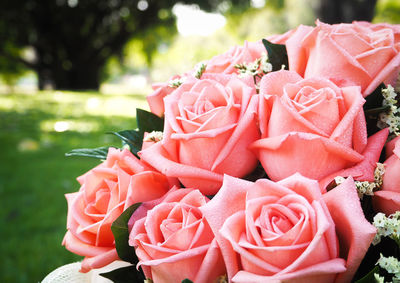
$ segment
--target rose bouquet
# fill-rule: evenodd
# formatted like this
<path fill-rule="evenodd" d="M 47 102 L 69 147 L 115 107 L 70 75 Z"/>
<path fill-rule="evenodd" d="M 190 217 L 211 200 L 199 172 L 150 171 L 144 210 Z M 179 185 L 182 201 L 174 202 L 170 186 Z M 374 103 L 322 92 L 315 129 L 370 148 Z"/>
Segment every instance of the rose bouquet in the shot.
<path fill-rule="evenodd" d="M 100 164 L 79 178 L 80 190 L 66 196 L 68 203 L 67 231 L 63 243 L 68 250 L 82 256 L 81 273 L 104 267 L 117 260 L 126 261 L 126 266 L 101 274 L 115 282 L 349 282 L 382 282 L 400 279 L 400 137 L 399 83 L 400 57 L 400 25 L 360 23 L 330 25 L 317 22 L 315 27 L 301 26 L 284 34 L 234 47 L 227 52 L 200 64 L 187 73 L 175 76 L 168 82 L 154 85 L 154 92 L 147 97 L 151 112 L 137 109 L 137 129 L 114 132 L 123 141 L 121 148 L 76 149 L 67 154 L 97 157 L 102 160 Z"/>

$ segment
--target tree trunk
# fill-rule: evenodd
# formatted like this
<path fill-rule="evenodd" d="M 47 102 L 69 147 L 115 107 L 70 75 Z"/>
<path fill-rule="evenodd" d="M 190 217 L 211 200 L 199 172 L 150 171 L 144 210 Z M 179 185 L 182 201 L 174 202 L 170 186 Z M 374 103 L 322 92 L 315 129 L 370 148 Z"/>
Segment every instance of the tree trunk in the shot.
<path fill-rule="evenodd" d="M 100 77 L 101 66 L 97 64 L 75 64 L 72 68 L 67 70 L 63 69 L 59 69 L 53 70 L 53 75 L 55 88 L 61 90 L 98 90 L 100 86 L 100 82 L 99 75 Z"/>
<path fill-rule="evenodd" d="M 374 11 L 377 0 L 319 0 L 317 6 L 315 10 L 317 18 L 321 21 L 325 23 L 331 24 L 342 23 L 349 23 L 353 21 L 371 21 L 374 15 Z"/>
<path fill-rule="evenodd" d="M 42 67 L 37 69 L 38 81 L 38 87 L 40 90 L 52 88 L 52 89 L 65 90 L 98 90 L 100 86 L 100 75 L 102 64 L 92 63 L 94 64 L 82 63 L 81 64 L 77 63 L 72 68 L 68 68 L 56 66 L 51 69 L 46 68 Z"/>
<path fill-rule="evenodd" d="M 49 69 L 42 66 L 41 66 L 36 69 L 36 70 L 38 78 L 38 88 L 39 90 L 43 90 L 47 89 L 54 88 L 54 85 L 52 77 L 51 72 Z"/>

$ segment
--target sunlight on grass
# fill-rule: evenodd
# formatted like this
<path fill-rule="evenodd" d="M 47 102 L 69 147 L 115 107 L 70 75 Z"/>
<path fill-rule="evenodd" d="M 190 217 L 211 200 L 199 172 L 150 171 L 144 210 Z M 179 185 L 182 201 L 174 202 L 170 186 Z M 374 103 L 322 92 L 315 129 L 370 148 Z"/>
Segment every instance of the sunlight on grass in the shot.
<path fill-rule="evenodd" d="M 0 95 L 0 109 L 5 110 L 11 110 L 22 111 L 33 108 L 56 114 L 65 114 L 77 117 L 82 116 L 83 113 L 90 115 L 112 116 L 135 117 L 136 108 L 148 109 L 147 103 L 144 95 L 104 95 L 94 92 L 43 91 L 35 94 L 16 94 Z"/>
<path fill-rule="evenodd" d="M 54 131 L 56 132 L 75 131 L 80 133 L 84 133 L 96 131 L 99 131 L 101 127 L 98 122 L 92 121 L 82 121 L 64 120 L 60 121 L 54 120 L 45 120 L 40 123 L 40 127 L 41 131 L 48 132 Z"/>
<path fill-rule="evenodd" d="M 28 138 L 21 140 L 21 142 L 19 142 L 17 147 L 18 151 L 23 152 L 31 151 L 35 151 L 39 149 L 39 143 L 36 141 L 32 139 Z"/>
<path fill-rule="evenodd" d="M 75 148 L 92 148 L 102 146 L 121 146 L 120 140 L 107 132 L 136 128 L 135 108 L 146 106 L 144 95 L 101 94 L 94 92 L 43 91 L 34 93 L 0 94 L 0 198 L 2 202 L 0 213 L 0 237 L 3 241 L 0 250 L 2 261 L 0 268 L 0 282 L 39 282 L 52 270 L 62 265 L 83 259 L 71 253 L 60 245 L 66 230 L 67 205 L 64 194 L 80 190 L 76 178 L 100 163 L 97 159 L 65 157 L 65 153 Z"/>

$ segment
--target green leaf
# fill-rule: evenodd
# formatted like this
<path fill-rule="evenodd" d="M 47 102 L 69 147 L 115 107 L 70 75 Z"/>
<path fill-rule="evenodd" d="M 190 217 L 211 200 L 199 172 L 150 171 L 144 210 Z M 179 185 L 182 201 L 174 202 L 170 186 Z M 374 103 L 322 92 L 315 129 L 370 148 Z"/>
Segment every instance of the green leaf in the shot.
<path fill-rule="evenodd" d="M 109 133 L 114 135 L 121 139 L 123 144 L 124 145 L 128 145 L 130 149 L 131 152 L 138 157 L 137 153 L 141 150 L 143 139 L 143 133 L 142 133 L 137 130 L 122 130 L 124 131 L 114 132 L 109 132 Z"/>
<path fill-rule="evenodd" d="M 355 283 L 376 283 L 376 281 L 374 275 L 375 273 L 379 273 L 379 267 L 377 266 L 375 266 L 371 271 L 362 278 L 356 281 Z"/>
<path fill-rule="evenodd" d="M 188 279 L 185 279 L 180 282 L 182 283 L 192 283 L 194 282 Z"/>
<path fill-rule="evenodd" d="M 156 115 L 150 112 L 141 109 L 137 109 L 136 114 L 137 122 L 139 130 L 142 133 L 146 132 L 159 131 L 163 131 L 164 123 L 164 119 L 159 117 Z"/>
<path fill-rule="evenodd" d="M 382 93 L 382 89 L 386 88 L 386 86 L 382 83 L 369 95 L 366 97 L 365 98 L 366 101 L 363 106 L 364 111 L 371 109 L 382 107 L 383 97 Z"/>
<path fill-rule="evenodd" d="M 289 66 L 288 59 L 287 51 L 286 50 L 286 46 L 281 44 L 276 44 L 272 43 L 265 39 L 262 40 L 262 41 L 267 51 L 268 55 L 268 59 L 269 61 L 272 65 L 272 71 L 277 71 L 281 69 L 282 65 L 285 65 L 285 69 L 288 70 Z"/>
<path fill-rule="evenodd" d="M 106 160 L 109 148 L 110 147 L 97 147 L 99 148 L 88 149 L 90 148 L 74 149 L 64 155 L 68 156 L 80 156 L 96 158 L 103 160 Z"/>
<path fill-rule="evenodd" d="M 111 280 L 115 283 L 126 283 L 139 282 L 143 282 L 145 278 L 144 277 L 142 273 L 135 268 L 135 265 L 131 265 L 133 266 L 129 266 L 113 270 L 109 272 L 105 273 L 100 273 L 99 275 Z"/>
<path fill-rule="evenodd" d="M 112 232 L 114 236 L 116 249 L 119 257 L 123 260 L 131 263 L 135 265 L 138 261 L 136 256 L 134 248 L 128 244 L 129 236 L 128 226 L 128 222 L 133 213 L 142 203 L 137 203 L 132 205 L 123 212 L 113 223 L 111 227 Z"/>

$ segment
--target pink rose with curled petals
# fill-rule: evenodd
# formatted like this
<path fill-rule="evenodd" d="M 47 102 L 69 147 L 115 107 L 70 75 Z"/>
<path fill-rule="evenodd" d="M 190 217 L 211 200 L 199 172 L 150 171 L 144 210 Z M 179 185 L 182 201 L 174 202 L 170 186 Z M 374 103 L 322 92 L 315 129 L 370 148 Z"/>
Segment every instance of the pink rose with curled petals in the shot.
<path fill-rule="evenodd" d="M 235 46 L 233 47 L 225 53 L 215 56 L 206 63 L 205 73 L 229 74 L 238 73 L 237 69 L 235 67 L 236 64 L 251 63 L 261 57 L 263 53 L 266 53 L 266 50 L 261 41 L 257 42 L 249 42 L 245 41 L 244 46 Z"/>
<path fill-rule="evenodd" d="M 212 231 L 199 208 L 207 203 L 208 199 L 197 190 L 191 189 L 179 189 L 167 195 L 163 201 L 148 212 L 146 217 L 134 223 L 129 238 L 129 244 L 135 247 L 135 251 L 146 277 L 151 279 L 155 282 L 180 282 L 186 278 L 194 282 L 212 282 L 226 272 L 224 263 Z"/>
<path fill-rule="evenodd" d="M 77 179 L 81 185 L 79 192 L 66 194 L 68 203 L 67 232 L 62 243 L 68 250 L 74 253 L 85 257 L 82 263 L 81 271 L 86 272 L 94 268 L 100 268 L 118 259 L 111 227 L 112 223 L 120 216 L 122 212 L 134 203 L 145 202 L 136 212 L 144 216 L 147 202 L 159 199 L 177 182 L 155 171 L 140 161 L 127 149 L 121 150 L 110 148 L 106 160 L 102 163 Z"/>
<path fill-rule="evenodd" d="M 194 78 L 187 81 L 164 99 L 165 105 L 165 116 L 163 140 L 140 152 L 140 158 L 167 176 L 177 177 L 185 187 L 195 187 L 205 194 L 215 194 L 222 183 L 223 173 L 238 177 L 242 177 L 251 172 L 256 167 L 257 161 L 256 156 L 248 149 L 248 145 L 260 137 L 257 121 L 257 113 L 258 97 L 253 83 L 239 79 L 236 75 L 215 75 L 205 74 L 203 79 L 199 80 Z"/>
<path fill-rule="evenodd" d="M 259 120 L 262 138 L 250 146 L 258 155 L 262 165 L 270 178 L 275 181 L 280 180 L 298 172 L 307 177 L 318 180 L 341 169 L 349 167 L 363 160 L 362 154 L 367 142 L 366 123 L 362 106 L 365 101 L 361 95 L 359 87 L 348 87 L 340 88 L 330 81 L 323 78 L 312 78 L 304 79 L 294 72 L 288 71 L 279 71 L 268 74 L 262 78 L 260 86 Z"/>
<path fill-rule="evenodd" d="M 393 83 L 399 72 L 400 68 L 400 47 L 399 26 L 391 25 L 382 25 L 368 24 L 361 22 L 354 22 L 351 24 L 338 24 L 330 25 L 317 21 L 315 29 L 308 28 L 308 33 L 303 29 L 292 35 L 286 42 L 288 54 L 290 69 L 298 73 L 305 78 L 317 76 L 328 78 L 340 86 L 360 85 L 364 97 L 371 93 L 383 82 L 386 84 Z"/>
<path fill-rule="evenodd" d="M 400 137 L 397 137 L 389 143 L 387 147 L 388 147 L 392 150 L 387 153 L 387 158 L 384 163 L 385 168 L 385 172 L 383 176 L 383 182 L 381 190 L 374 192 L 373 201 L 374 207 L 377 211 L 382 212 L 388 215 L 392 214 L 400 210 Z"/>
<path fill-rule="evenodd" d="M 318 182 L 304 177 L 298 173 L 276 183 L 266 179 L 259 179 L 254 183 L 226 176 L 222 187 L 216 196 L 201 209 L 215 234 L 227 267 L 228 279 L 234 282 L 350 282 L 374 237 L 376 229 L 365 219 L 353 180 L 349 178 L 338 187 L 323 195 L 320 193 Z"/>

